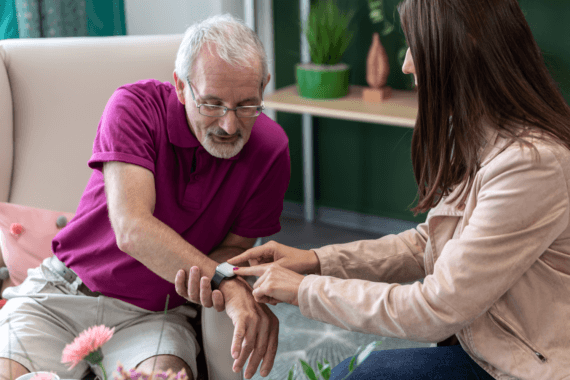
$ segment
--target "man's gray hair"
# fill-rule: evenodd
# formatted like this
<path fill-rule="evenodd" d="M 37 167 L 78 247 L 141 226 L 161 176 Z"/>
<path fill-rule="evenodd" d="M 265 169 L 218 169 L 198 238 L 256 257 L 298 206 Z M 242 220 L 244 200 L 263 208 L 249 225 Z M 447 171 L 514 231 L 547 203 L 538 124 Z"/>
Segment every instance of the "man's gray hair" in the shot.
<path fill-rule="evenodd" d="M 190 26 L 186 31 L 178 51 L 174 69 L 181 80 L 185 80 L 192 72 L 192 68 L 203 46 L 207 43 L 211 53 L 215 46 L 217 55 L 232 66 L 250 67 L 253 63 L 261 64 L 262 74 L 262 85 L 268 77 L 268 71 L 267 55 L 259 38 L 254 31 L 241 21 L 228 14 L 223 15 L 217 15 Z"/>

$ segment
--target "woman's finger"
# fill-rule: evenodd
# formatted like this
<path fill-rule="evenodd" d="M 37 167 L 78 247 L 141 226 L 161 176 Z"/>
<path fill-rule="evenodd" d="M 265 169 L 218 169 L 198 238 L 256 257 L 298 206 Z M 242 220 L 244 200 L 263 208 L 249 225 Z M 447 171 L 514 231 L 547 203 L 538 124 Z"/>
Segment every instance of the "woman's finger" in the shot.
<path fill-rule="evenodd" d="M 251 266 L 255 266 L 259 265 L 259 261 L 256 259 L 252 259 L 248 260 L 250 268 Z"/>
<path fill-rule="evenodd" d="M 269 264 L 261 264 L 263 265 L 259 265 L 251 267 L 244 267 L 234 268 L 234 273 L 238 275 L 245 276 L 262 276 L 265 272 L 267 269 Z"/>
<path fill-rule="evenodd" d="M 228 263 L 232 265 L 238 265 L 251 260 L 266 261 L 273 261 L 273 249 L 268 246 L 269 243 L 256 247 L 247 250 L 241 254 L 227 260 Z"/>
<path fill-rule="evenodd" d="M 235 256 L 227 260 L 228 263 L 232 265 L 238 265 L 247 262 L 252 259 L 256 259 L 255 252 L 255 248 L 259 248 L 257 247 L 247 250 L 241 254 Z"/>

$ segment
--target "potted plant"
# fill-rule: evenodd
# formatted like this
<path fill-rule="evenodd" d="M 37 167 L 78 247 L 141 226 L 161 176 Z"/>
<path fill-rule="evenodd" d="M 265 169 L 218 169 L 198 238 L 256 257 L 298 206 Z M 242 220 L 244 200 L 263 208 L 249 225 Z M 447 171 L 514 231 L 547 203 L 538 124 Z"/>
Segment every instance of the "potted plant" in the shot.
<path fill-rule="evenodd" d="M 344 96 L 348 93 L 349 65 L 340 62 L 343 55 L 350 43 L 354 34 L 347 29 L 354 15 L 353 11 L 346 13 L 342 12 L 333 0 L 320 0 L 311 7 L 306 24 L 303 31 L 307 39 L 312 63 L 300 64 L 296 66 L 297 89 L 300 96 L 308 98 L 338 98 Z"/>

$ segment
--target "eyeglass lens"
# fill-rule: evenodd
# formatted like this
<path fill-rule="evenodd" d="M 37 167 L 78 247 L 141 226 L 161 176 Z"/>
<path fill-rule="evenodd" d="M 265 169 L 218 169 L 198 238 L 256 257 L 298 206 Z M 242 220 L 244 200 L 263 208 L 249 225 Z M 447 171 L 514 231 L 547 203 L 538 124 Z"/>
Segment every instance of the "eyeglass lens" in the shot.
<path fill-rule="evenodd" d="M 223 106 L 210 105 L 202 104 L 199 108 L 200 113 L 205 116 L 209 116 L 218 117 L 224 116 L 227 112 L 227 108 Z M 261 107 L 253 106 L 245 106 L 243 107 L 238 107 L 235 109 L 237 117 L 254 117 L 258 116 L 261 112 Z"/>

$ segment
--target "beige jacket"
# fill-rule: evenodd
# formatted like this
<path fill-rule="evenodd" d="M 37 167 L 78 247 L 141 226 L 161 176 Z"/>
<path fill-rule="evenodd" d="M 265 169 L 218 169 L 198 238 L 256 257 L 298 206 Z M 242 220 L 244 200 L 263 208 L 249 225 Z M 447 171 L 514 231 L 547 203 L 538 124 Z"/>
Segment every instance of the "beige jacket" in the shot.
<path fill-rule="evenodd" d="M 496 379 L 554 380 L 570 378 L 570 237 L 569 210 L 570 151 L 556 144 L 532 140 L 540 153 L 540 162 L 533 161 L 531 151 L 498 136 L 496 132 L 489 132 L 486 147 L 482 152 L 482 167 L 477 174 L 465 204 L 460 204 L 461 198 L 450 204 L 453 193 L 428 213 L 426 221 L 415 229 L 378 239 L 328 246 L 315 250 L 321 263 L 321 276 L 309 275 L 302 281 L 299 292 L 299 304 L 302 315 L 350 330 L 423 342 L 438 342 L 456 334 L 461 345 L 472 358 Z M 421 278 L 425 281 L 402 285 Z"/>

